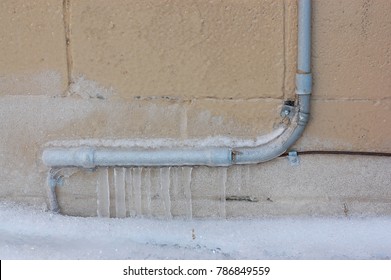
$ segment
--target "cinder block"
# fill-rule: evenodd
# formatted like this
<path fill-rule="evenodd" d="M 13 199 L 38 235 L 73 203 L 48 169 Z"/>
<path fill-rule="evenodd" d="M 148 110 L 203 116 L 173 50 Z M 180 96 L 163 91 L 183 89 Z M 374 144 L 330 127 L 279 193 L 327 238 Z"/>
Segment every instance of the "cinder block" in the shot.
<path fill-rule="evenodd" d="M 389 198 L 390 191 L 387 186 L 391 176 L 387 170 L 391 164 L 389 158 L 375 157 L 345 156 L 341 155 L 337 156 L 303 155 L 300 159 L 300 165 L 293 167 L 286 158 L 281 158 L 262 164 L 249 166 L 249 177 L 237 176 L 238 171 L 246 174 L 247 167 L 237 166 L 229 168 L 231 173 L 237 173 L 233 176 L 229 176 L 227 183 L 227 194 L 244 198 L 250 195 L 253 201 L 242 199 L 241 201 L 237 200 L 227 201 L 227 216 L 236 217 L 243 215 L 249 216 L 310 215 L 320 216 L 327 215 L 340 216 L 385 214 L 391 202 Z M 368 206 L 370 200 L 373 206 Z"/>
<path fill-rule="evenodd" d="M 313 4 L 313 49 L 314 97 L 331 99 L 335 98 L 378 99 L 389 95 L 391 84 L 391 54 L 390 49 L 391 23 L 388 19 L 391 12 L 391 2 L 386 0 L 380 1 L 358 1 L 354 0 L 342 1 L 337 0 L 327 1 L 315 0 Z"/>
<path fill-rule="evenodd" d="M 218 136 L 235 137 L 245 139 L 255 138 L 271 132 L 281 121 L 280 112 L 282 104 L 282 100 L 273 99 L 251 100 L 196 100 L 186 106 L 187 114 L 187 137 L 192 138 L 201 138 L 213 136 Z"/>
<path fill-rule="evenodd" d="M 390 140 L 391 130 L 391 100 L 373 101 L 351 101 L 335 100 L 329 101 L 313 100 L 311 106 L 311 116 L 310 121 L 303 135 L 295 145 L 298 150 L 330 150 L 339 151 L 343 150 L 356 151 L 391 152 L 391 144 Z"/>
<path fill-rule="evenodd" d="M 2 27 L 0 31 L 0 47 L 1 51 L 0 56 L 0 95 L 40 95 L 42 94 L 52 96 L 60 95 L 66 90 L 67 84 L 67 72 L 66 49 L 63 16 L 63 7 L 62 0 L 49 1 L 43 0 L 24 1 L 22 0 L 5 0 L 1 2 L 0 17 L 0 24 Z"/>
<path fill-rule="evenodd" d="M 220 1 L 140 1 L 111 1 L 109 6 L 106 1 L 87 0 L 89 1 L 72 1 L 71 6 L 72 38 L 71 42 L 74 62 L 74 76 L 83 75 L 89 79 L 98 81 L 107 87 L 112 87 L 123 97 L 127 98 L 137 96 L 168 96 L 186 99 L 195 97 L 240 98 L 247 97 L 282 97 L 284 66 L 283 1 L 261 1 L 249 0 L 237 2 L 232 0 Z"/>
<path fill-rule="evenodd" d="M 63 170 L 61 174 L 65 174 L 63 181 L 63 185 L 56 188 L 56 192 L 60 209 L 67 209 L 67 211 L 61 211 L 64 214 L 75 216 L 97 216 L 97 189 L 96 185 L 97 179 L 97 172 L 87 170 L 67 168 Z"/>

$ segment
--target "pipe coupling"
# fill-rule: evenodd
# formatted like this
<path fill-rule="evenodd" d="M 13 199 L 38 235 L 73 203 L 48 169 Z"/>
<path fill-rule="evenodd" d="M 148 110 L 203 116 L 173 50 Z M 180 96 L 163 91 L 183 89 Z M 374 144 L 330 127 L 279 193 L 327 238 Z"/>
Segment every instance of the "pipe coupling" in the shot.
<path fill-rule="evenodd" d="M 310 73 L 297 73 L 296 76 L 296 94 L 301 95 L 311 94 L 312 90 L 312 74 Z"/>
<path fill-rule="evenodd" d="M 64 167 L 69 166 L 67 167 L 75 166 L 73 167 L 94 168 L 95 166 L 95 150 L 90 147 L 82 147 L 80 148 L 72 148 L 68 149 L 60 148 L 53 148 L 45 150 L 42 157 L 43 162 L 46 166 L 55 167 Z"/>
<path fill-rule="evenodd" d="M 74 155 L 75 160 L 78 164 L 76 165 L 81 166 L 84 168 L 93 168 L 95 167 L 94 158 L 94 149 L 92 148 L 81 148 L 76 151 Z"/>
<path fill-rule="evenodd" d="M 299 112 L 298 121 L 298 125 L 301 126 L 306 126 L 307 122 L 308 124 L 310 114 L 309 113 Z"/>

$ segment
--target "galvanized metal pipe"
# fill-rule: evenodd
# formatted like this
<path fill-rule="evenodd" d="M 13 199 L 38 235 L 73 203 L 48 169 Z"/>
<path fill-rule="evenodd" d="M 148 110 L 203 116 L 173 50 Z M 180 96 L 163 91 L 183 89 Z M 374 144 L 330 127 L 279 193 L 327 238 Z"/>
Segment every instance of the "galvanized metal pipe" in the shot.
<path fill-rule="evenodd" d="M 297 73 L 310 73 L 311 71 L 311 21 L 311 0 L 299 0 L 298 5 L 298 46 L 297 69 Z"/>
<path fill-rule="evenodd" d="M 132 149 L 115 149 L 101 148 L 81 147 L 79 148 L 52 148 L 48 149 L 43 152 L 43 161 L 47 166 L 56 167 L 62 167 L 66 166 L 71 167 L 92 168 L 100 166 L 121 166 L 125 167 L 138 166 L 196 166 L 200 165 L 207 166 L 231 166 L 232 158 L 231 148 L 222 148 L 218 147 L 214 148 L 194 149 L 194 148 L 142 150 Z"/>
<path fill-rule="evenodd" d="M 282 134 L 278 135 L 275 139 L 257 147 L 240 147 L 234 148 L 230 147 L 192 148 L 138 149 L 125 149 L 90 147 L 68 148 L 50 148 L 45 150 L 42 157 L 44 164 L 50 167 L 70 167 L 93 168 L 99 166 L 193 166 L 201 165 L 210 166 L 229 166 L 233 164 L 254 164 L 271 160 L 282 154 L 300 138 L 308 122 L 310 110 L 310 95 L 312 91 L 311 58 L 311 0 L 298 0 L 298 49 L 296 83 L 296 92 L 297 98 L 294 114 L 290 119 L 290 124 Z M 55 193 L 55 186 L 53 186 L 53 177 L 49 176 L 48 182 L 51 192 L 50 197 L 52 210 L 57 210 L 58 206 Z"/>

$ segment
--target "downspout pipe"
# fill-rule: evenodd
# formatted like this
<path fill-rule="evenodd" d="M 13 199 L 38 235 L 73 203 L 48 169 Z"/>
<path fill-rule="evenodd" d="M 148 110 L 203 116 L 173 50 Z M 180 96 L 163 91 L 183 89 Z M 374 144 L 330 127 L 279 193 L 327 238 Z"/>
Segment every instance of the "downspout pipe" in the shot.
<path fill-rule="evenodd" d="M 147 150 L 143 149 L 123 149 L 91 147 L 69 148 L 50 148 L 45 150 L 42 157 L 44 164 L 52 168 L 71 167 L 93 168 L 100 166 L 143 166 L 147 167 L 160 166 L 197 166 L 201 165 L 212 166 L 229 166 L 235 164 L 254 164 L 264 162 L 275 158 L 282 154 L 301 137 L 308 121 L 310 110 L 310 96 L 312 89 L 311 60 L 311 0 L 298 0 L 298 51 L 296 81 L 296 103 L 289 115 L 289 124 L 283 133 L 273 140 L 260 146 L 252 147 L 240 147 L 236 148 L 226 147 L 194 148 L 176 148 L 154 149 Z"/>

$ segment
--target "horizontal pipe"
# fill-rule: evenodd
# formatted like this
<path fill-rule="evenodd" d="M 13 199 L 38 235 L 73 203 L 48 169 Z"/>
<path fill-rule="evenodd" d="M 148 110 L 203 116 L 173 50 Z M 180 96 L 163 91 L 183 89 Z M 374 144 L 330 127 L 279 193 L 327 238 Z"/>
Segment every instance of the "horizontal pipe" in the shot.
<path fill-rule="evenodd" d="M 68 149 L 62 148 L 51 148 L 44 151 L 42 159 L 45 165 L 53 167 L 73 167 L 92 168 L 100 166 L 191 166 L 195 166 L 199 165 L 210 166 L 227 166 L 231 165 L 232 159 L 232 151 L 228 148 L 211 148 L 197 149 L 193 148 L 171 149 L 146 150 L 136 149 L 114 149 L 100 148 L 82 147 L 80 148 L 72 148 Z"/>

